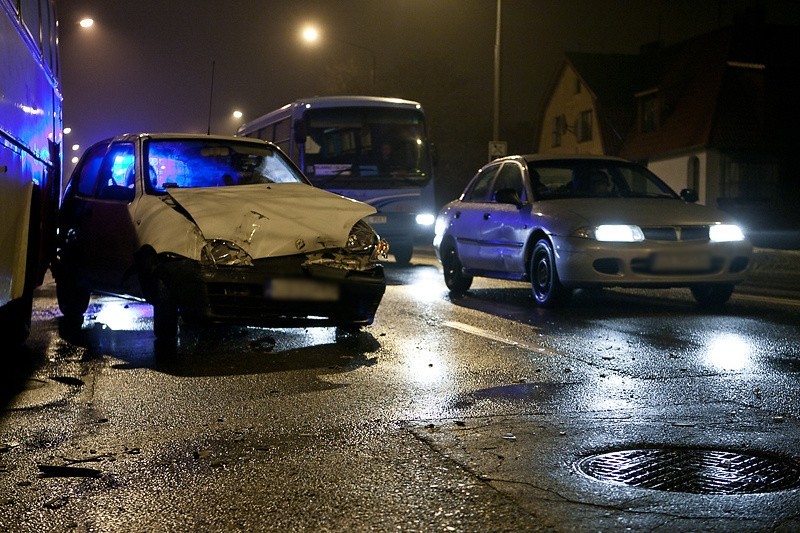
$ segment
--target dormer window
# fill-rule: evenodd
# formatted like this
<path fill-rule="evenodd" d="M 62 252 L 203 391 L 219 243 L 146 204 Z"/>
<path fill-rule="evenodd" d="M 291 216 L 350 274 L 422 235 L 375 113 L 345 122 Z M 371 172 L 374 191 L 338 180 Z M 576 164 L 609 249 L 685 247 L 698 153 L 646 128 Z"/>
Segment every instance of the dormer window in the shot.
<path fill-rule="evenodd" d="M 655 131 L 660 125 L 660 100 L 657 88 L 634 95 L 638 98 L 638 105 L 639 127 L 642 133 Z"/>
<path fill-rule="evenodd" d="M 587 110 L 580 113 L 579 117 L 577 139 L 578 137 L 578 142 L 584 142 L 592 140 L 593 119 L 592 121 L 593 114 L 591 110 Z"/>

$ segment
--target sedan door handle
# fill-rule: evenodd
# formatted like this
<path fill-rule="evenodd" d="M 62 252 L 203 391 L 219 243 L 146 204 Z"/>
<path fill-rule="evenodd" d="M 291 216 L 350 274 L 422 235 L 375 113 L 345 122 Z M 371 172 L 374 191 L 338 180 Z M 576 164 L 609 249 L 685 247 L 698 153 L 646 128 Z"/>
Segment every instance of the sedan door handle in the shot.
<path fill-rule="evenodd" d="M 488 212 L 483 214 L 483 219 L 485 220 L 489 220 L 491 217 L 491 213 Z"/>
<path fill-rule="evenodd" d="M 454 214 L 454 218 L 458 219 L 459 218 L 460 218 L 461 213 L 460 211 L 456 211 Z"/>

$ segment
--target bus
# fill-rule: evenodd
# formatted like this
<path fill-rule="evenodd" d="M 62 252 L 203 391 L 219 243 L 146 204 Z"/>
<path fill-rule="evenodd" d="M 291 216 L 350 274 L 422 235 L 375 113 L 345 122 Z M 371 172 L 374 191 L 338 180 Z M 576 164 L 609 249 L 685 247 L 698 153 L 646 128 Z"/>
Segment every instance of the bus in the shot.
<path fill-rule="evenodd" d="M 241 126 L 236 134 L 270 140 L 283 149 L 317 187 L 370 204 L 378 211 L 365 219 L 389 244 L 389 252 L 398 264 L 408 264 L 412 258 L 414 243 L 423 241 L 432 242 L 435 213 L 434 184 L 434 149 L 428 139 L 424 110 L 418 102 L 394 98 L 363 96 L 326 96 L 297 100 Z"/>
<path fill-rule="evenodd" d="M 54 250 L 56 223 L 61 191 L 62 97 L 60 82 L 56 8 L 54 0 L 0 0 L 0 200 L 2 207 L 0 211 L 0 333 L 2 342 L 12 341 L 16 346 L 23 344 L 30 334 L 33 293 L 36 288 L 42 285 Z"/>

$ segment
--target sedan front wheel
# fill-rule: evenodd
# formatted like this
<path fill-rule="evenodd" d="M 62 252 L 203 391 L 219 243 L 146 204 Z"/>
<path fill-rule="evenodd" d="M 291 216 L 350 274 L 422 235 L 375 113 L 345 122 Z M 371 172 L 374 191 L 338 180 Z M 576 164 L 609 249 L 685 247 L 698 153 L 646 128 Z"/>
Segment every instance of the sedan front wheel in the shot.
<path fill-rule="evenodd" d="M 541 307 L 550 308 L 566 303 L 569 299 L 572 291 L 562 285 L 558 277 L 555 261 L 555 255 L 550 242 L 546 239 L 541 239 L 536 244 L 533 251 L 530 264 L 530 276 L 532 287 L 532 292 L 537 305 Z"/>
<path fill-rule="evenodd" d="M 451 292 L 458 294 L 465 292 L 469 289 L 473 281 L 473 277 L 463 273 L 463 266 L 458 256 L 455 246 L 450 246 L 445 249 L 442 258 L 443 271 L 446 285 Z"/>

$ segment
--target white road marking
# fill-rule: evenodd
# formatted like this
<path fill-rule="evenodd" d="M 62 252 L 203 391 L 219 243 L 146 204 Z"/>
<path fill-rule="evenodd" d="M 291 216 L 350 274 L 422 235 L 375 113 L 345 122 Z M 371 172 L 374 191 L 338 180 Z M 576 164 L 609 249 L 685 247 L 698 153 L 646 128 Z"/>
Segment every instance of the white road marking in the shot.
<path fill-rule="evenodd" d="M 518 341 L 496 335 L 486 330 L 463 323 L 451 321 L 446 321 L 442 323 L 448 327 L 464 332 L 485 338 L 508 345 L 527 349 L 533 351 L 545 353 L 549 351 L 547 349 L 541 346 Z M 534 330 L 539 328 L 531 326 Z"/>

